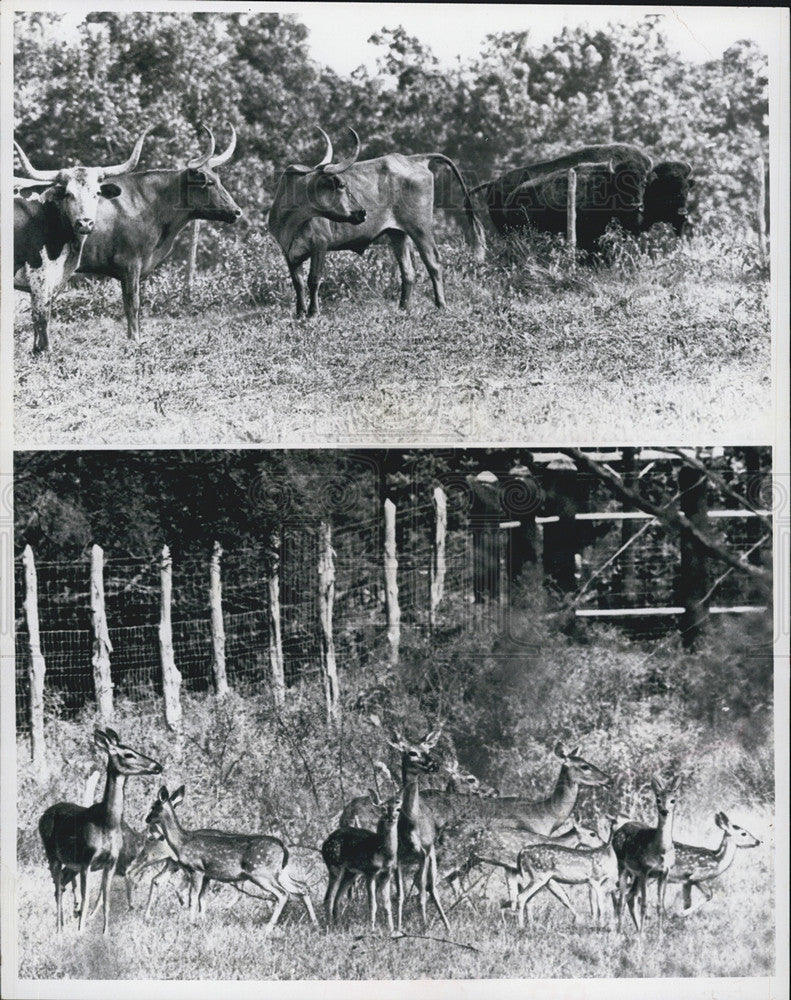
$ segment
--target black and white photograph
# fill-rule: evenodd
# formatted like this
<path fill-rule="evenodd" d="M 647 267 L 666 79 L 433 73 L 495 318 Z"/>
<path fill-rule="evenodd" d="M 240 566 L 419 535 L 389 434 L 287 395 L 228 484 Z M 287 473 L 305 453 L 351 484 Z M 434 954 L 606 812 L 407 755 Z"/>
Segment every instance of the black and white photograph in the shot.
<path fill-rule="evenodd" d="M 15 469 L 16 721 L 20 740 L 31 745 L 18 770 L 18 944 L 20 978 L 121 978 L 390 979 L 768 976 L 773 966 L 772 525 L 772 468 L 769 448 L 523 450 L 17 452 Z"/>
<path fill-rule="evenodd" d="M 556 8 L 548 24 L 536 8 L 507 7 L 496 15 L 449 5 L 447 17 L 476 25 L 481 43 L 454 58 L 439 59 L 426 36 L 443 39 L 442 4 L 423 17 L 375 4 L 353 62 L 335 57 L 344 35 L 337 21 L 319 59 L 306 13 L 191 13 L 18 11 L 14 19 L 14 418 L 17 447 L 99 446 L 377 444 L 382 429 L 407 442 L 560 441 L 642 440 L 767 442 L 771 436 L 769 57 L 771 21 L 735 12 L 714 50 L 668 14 L 603 13 Z M 699 29 L 711 32 L 711 14 L 697 12 Z"/>
<path fill-rule="evenodd" d="M 0 991 L 3 997 L 441 997 L 788 998 L 789 563 L 791 552 L 791 456 L 789 452 L 789 12 L 784 8 L 571 6 L 522 4 L 225 2 L 221 0 L 13 0 L 0 11 L 0 662 Z"/>

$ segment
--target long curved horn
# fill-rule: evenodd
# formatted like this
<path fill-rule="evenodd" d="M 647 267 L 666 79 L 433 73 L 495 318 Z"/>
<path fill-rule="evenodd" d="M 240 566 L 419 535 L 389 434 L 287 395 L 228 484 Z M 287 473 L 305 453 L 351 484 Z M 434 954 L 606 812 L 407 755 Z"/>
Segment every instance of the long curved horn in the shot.
<path fill-rule="evenodd" d="M 314 169 L 322 168 L 331 163 L 333 156 L 333 147 L 329 137 L 320 126 L 316 125 L 315 127 L 321 134 L 325 140 L 326 144 L 326 149 L 324 157 L 316 165 Z"/>
<path fill-rule="evenodd" d="M 322 168 L 324 173 L 330 176 L 339 174 L 349 169 L 356 161 L 360 152 L 360 141 L 359 137 L 353 128 L 347 126 L 355 141 L 355 149 L 352 155 L 340 161 L 336 164 L 328 164 Z"/>
<path fill-rule="evenodd" d="M 237 133 L 232 123 L 228 122 L 231 132 L 231 139 L 229 144 L 225 151 L 219 155 L 210 157 L 207 166 L 213 168 L 220 166 L 228 162 L 234 153 L 237 141 Z"/>
<path fill-rule="evenodd" d="M 50 170 L 41 170 L 34 168 L 18 143 L 14 139 L 14 145 L 16 149 L 23 171 L 28 178 L 39 181 L 48 181 L 55 180 L 60 173 L 60 169 Z"/>
<path fill-rule="evenodd" d="M 201 126 L 207 134 L 209 138 L 209 147 L 206 152 L 194 158 L 187 163 L 188 168 L 193 169 L 199 169 L 206 165 L 214 153 L 215 147 L 215 138 L 210 128 L 202 122 Z"/>
<path fill-rule="evenodd" d="M 146 127 L 137 140 L 130 156 L 124 163 L 103 168 L 103 172 L 105 177 L 117 176 L 134 170 L 139 160 L 145 139 L 149 133 L 154 128 L 153 124 Z"/>

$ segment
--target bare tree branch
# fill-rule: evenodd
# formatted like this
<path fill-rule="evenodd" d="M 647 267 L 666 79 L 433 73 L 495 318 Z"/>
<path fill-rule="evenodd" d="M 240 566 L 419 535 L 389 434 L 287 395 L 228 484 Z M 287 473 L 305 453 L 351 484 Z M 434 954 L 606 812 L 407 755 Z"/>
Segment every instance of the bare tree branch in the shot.
<path fill-rule="evenodd" d="M 671 447 L 664 449 L 676 455 L 687 465 L 704 474 L 718 490 L 745 508 L 753 512 L 771 532 L 772 526 L 771 519 L 762 514 L 755 506 L 737 492 L 717 473 L 705 467 L 705 465 L 696 458 L 677 448 Z"/>
<path fill-rule="evenodd" d="M 764 569 L 745 562 L 692 524 L 688 518 L 674 505 L 668 508 L 660 508 L 636 492 L 624 486 L 619 478 L 591 459 L 578 449 L 568 448 L 558 449 L 573 459 L 577 464 L 604 482 L 617 498 L 649 514 L 674 531 L 686 530 L 696 539 L 709 556 L 730 566 L 734 569 L 753 578 L 767 593 L 771 592 L 772 580 L 771 574 Z"/>

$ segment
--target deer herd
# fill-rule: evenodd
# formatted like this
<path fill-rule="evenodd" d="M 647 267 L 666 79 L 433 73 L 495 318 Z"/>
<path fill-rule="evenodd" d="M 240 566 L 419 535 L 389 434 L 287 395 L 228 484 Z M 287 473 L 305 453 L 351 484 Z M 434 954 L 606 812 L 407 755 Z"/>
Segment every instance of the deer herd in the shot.
<path fill-rule="evenodd" d="M 588 886 L 592 918 L 597 928 L 605 922 L 605 895 L 610 894 L 619 932 L 625 901 L 640 938 L 645 924 L 649 882 L 657 885 L 657 931 L 662 934 L 667 883 L 680 884 L 685 917 L 713 898 L 710 884 L 731 865 L 737 848 L 756 847 L 761 841 L 719 812 L 714 817 L 723 837 L 717 849 L 674 842 L 673 827 L 680 780 L 652 778 L 657 817 L 655 826 L 611 816 L 600 816 L 597 834 L 577 824 L 574 813 L 581 786 L 606 786 L 613 779 L 560 741 L 555 750 L 561 770 L 551 794 L 540 802 L 524 795 L 501 795 L 461 769 L 455 758 L 446 766 L 450 776 L 445 789 L 421 787 L 424 777 L 441 768 L 435 751 L 442 732 L 438 728 L 416 743 L 397 732 L 386 742 L 400 754 L 401 782 L 394 782 L 384 762 L 375 767 L 393 783 L 393 794 L 383 799 L 374 789 L 348 803 L 320 850 L 329 876 L 324 902 L 327 928 L 338 924 L 340 906 L 351 898 L 355 883 L 365 882 L 371 930 L 375 929 L 379 894 L 391 933 L 402 932 L 406 878 L 414 871 L 424 929 L 428 924 L 428 897 L 447 931 L 451 928 L 439 894 L 437 850 L 453 838 L 462 844 L 462 863 L 442 879 L 456 891 L 456 902 L 472 903 L 465 879 L 482 865 L 504 871 L 509 897 L 500 907 L 515 914 L 520 927 L 532 919 L 530 901 L 545 888 L 579 919 L 564 886 Z M 95 730 L 94 742 L 108 757 L 103 798 L 93 803 L 95 784 L 87 789 L 83 805 L 63 801 L 49 807 L 40 818 L 39 828 L 55 888 L 57 930 L 63 930 L 63 891 L 71 884 L 79 931 L 103 902 L 104 934 L 108 932 L 111 884 L 115 873 L 124 877 L 131 909 L 130 880 L 155 865 L 145 915 L 147 919 L 160 884 L 180 873 L 188 879 L 190 916 L 194 919 L 204 912 L 204 897 L 210 883 L 227 883 L 243 893 L 275 900 L 264 934 L 275 926 L 289 897 L 299 896 L 313 925 L 319 926 L 307 884 L 295 873 L 288 846 L 277 836 L 184 827 L 175 810 L 184 797 L 183 785 L 171 793 L 162 785 L 146 817 L 147 835 L 137 832 L 124 820 L 124 788 L 128 776 L 161 774 L 161 764 L 122 743 L 113 729 Z M 101 874 L 101 890 L 89 914 L 90 887 L 94 873 Z M 701 898 L 693 904 L 692 889 L 698 888 Z M 395 882 L 396 916 L 391 905 Z"/>

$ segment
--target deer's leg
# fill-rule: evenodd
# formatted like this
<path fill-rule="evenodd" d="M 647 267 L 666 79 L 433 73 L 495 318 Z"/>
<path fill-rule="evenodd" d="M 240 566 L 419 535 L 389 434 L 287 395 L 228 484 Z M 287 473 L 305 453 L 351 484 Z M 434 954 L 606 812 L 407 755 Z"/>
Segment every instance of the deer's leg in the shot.
<path fill-rule="evenodd" d="M 450 931 L 449 924 L 437 894 L 437 889 L 436 885 L 437 879 L 437 865 L 435 848 L 432 846 L 429 853 L 428 862 L 428 884 L 429 892 L 441 919 L 447 931 Z"/>
<path fill-rule="evenodd" d="M 124 879 L 127 899 L 128 909 L 133 910 L 134 908 L 132 895 L 132 891 L 131 880 L 126 877 Z"/>
<path fill-rule="evenodd" d="M 337 899 L 340 886 L 344 876 L 344 869 L 330 870 L 330 877 L 324 899 L 324 903 L 326 919 L 328 926 L 331 925 L 337 921 Z"/>
<path fill-rule="evenodd" d="M 403 878 L 403 870 L 399 864 L 396 869 L 396 887 L 397 909 L 397 930 L 401 932 L 402 926 L 403 898 L 404 893 Z"/>
<path fill-rule="evenodd" d="M 626 902 L 631 916 L 636 929 L 640 932 L 640 928 L 635 911 L 635 899 L 641 883 L 643 881 L 642 876 L 635 876 L 633 879 L 626 895 Z"/>
<path fill-rule="evenodd" d="M 665 902 L 665 898 L 668 879 L 668 873 L 664 872 L 658 876 L 657 897 L 658 925 L 658 932 L 661 937 L 663 931 L 663 925 Z"/>
<path fill-rule="evenodd" d="M 579 916 L 572 904 L 565 889 L 551 877 L 546 883 L 546 887 L 573 915 L 576 923 L 579 919 Z"/>
<path fill-rule="evenodd" d="M 90 864 L 81 869 L 79 874 L 80 880 L 80 886 L 82 902 L 78 927 L 78 931 L 82 933 L 88 914 L 89 892 L 89 880 Z"/>
<path fill-rule="evenodd" d="M 708 902 L 713 898 L 713 891 L 705 882 L 695 883 L 684 883 L 684 908 L 682 911 L 682 916 L 688 916 L 695 912 Z M 692 888 L 694 884 L 697 887 L 703 898 L 699 899 L 695 904 L 692 904 Z"/>
<path fill-rule="evenodd" d="M 423 926 L 424 930 L 428 927 L 427 914 L 427 900 L 428 894 L 427 890 L 429 863 L 429 855 L 425 854 L 421 860 L 419 871 L 419 900 Z"/>
<path fill-rule="evenodd" d="M 394 928 L 391 893 L 392 891 L 392 871 L 388 869 L 382 884 L 382 892 L 383 904 L 385 911 L 389 930 L 392 935 Z"/>
<path fill-rule="evenodd" d="M 544 887 L 549 880 L 550 876 L 538 876 L 525 888 L 520 891 L 518 895 L 517 906 L 518 904 L 517 913 L 519 927 L 524 929 L 524 916 L 525 908 L 532 897 Z M 532 924 L 532 914 L 528 909 L 528 919 Z"/>
<path fill-rule="evenodd" d="M 366 885 L 369 909 L 371 930 L 375 931 L 375 924 L 377 908 L 376 893 L 376 875 L 370 875 L 366 877 Z"/>
<path fill-rule="evenodd" d="M 110 903 L 110 891 L 116 865 L 115 864 L 104 869 L 102 875 L 102 883 L 101 888 L 103 904 L 103 935 L 108 934 Z"/>
<path fill-rule="evenodd" d="M 261 874 L 254 875 L 250 874 L 248 878 L 261 889 L 272 894 L 275 898 L 275 904 L 272 913 L 264 931 L 264 935 L 268 936 L 276 924 L 288 899 L 288 895 L 273 879 Z"/>
<path fill-rule="evenodd" d="M 60 932 L 63 928 L 62 898 L 63 894 L 63 885 L 62 878 L 63 868 L 58 862 L 54 862 L 52 871 L 55 889 L 56 915 L 56 932 Z"/>
<path fill-rule="evenodd" d="M 640 906 L 640 919 L 639 934 L 642 935 L 645 924 L 645 921 L 647 909 L 647 899 L 648 879 L 647 875 L 639 876 Z"/>
<path fill-rule="evenodd" d="M 191 874 L 190 897 L 190 918 L 193 922 L 197 919 L 198 913 L 200 892 L 203 886 L 204 876 L 202 872 L 194 870 Z"/>

